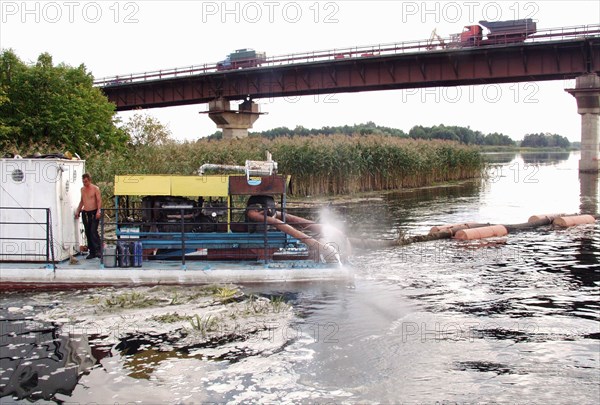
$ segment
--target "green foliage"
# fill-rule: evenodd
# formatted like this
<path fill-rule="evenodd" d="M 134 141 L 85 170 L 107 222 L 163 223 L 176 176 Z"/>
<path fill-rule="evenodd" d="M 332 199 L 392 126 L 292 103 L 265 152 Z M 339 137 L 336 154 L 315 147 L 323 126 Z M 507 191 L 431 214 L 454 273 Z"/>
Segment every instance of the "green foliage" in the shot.
<path fill-rule="evenodd" d="M 159 146 L 143 145 L 123 152 L 109 151 L 95 155 L 86 161 L 87 169 L 101 188 L 103 195 L 112 195 L 114 175 L 153 174 L 195 175 L 199 167 L 205 163 L 243 165 L 246 160 L 264 160 L 266 150 L 270 151 L 278 164 L 280 173 L 292 175 L 292 196 L 348 194 L 366 191 L 386 190 L 424 186 L 439 182 L 479 177 L 484 164 L 481 156 L 475 148 L 448 141 L 427 141 L 380 135 L 321 135 L 304 137 L 281 137 L 271 140 L 265 138 L 225 140 L 200 140 L 196 142 L 174 143 Z"/>
<path fill-rule="evenodd" d="M 286 127 L 280 127 L 260 132 L 250 132 L 249 137 L 262 137 L 270 139 L 274 139 L 280 137 L 309 136 L 322 135 L 334 135 L 338 134 L 351 135 L 370 135 L 374 134 L 395 136 L 400 137 L 407 137 L 406 133 L 399 129 L 381 126 L 376 125 L 374 122 L 369 122 L 362 124 L 339 126 L 332 127 L 326 126 L 319 129 L 308 129 L 302 126 L 296 126 L 293 130 Z M 218 131 L 210 136 L 211 139 L 221 139 L 221 133 Z"/>
<path fill-rule="evenodd" d="M 192 328 L 193 329 L 200 332 L 203 337 L 206 337 L 207 333 L 217 331 L 219 326 L 219 319 L 214 317 L 209 314 L 204 317 L 200 316 L 196 314 L 195 316 L 190 319 L 190 323 Z"/>
<path fill-rule="evenodd" d="M 270 308 L 270 302 L 268 299 L 251 294 L 244 302 L 244 306 L 243 315 L 249 315 L 264 314 L 269 312 Z"/>
<path fill-rule="evenodd" d="M 228 303 L 234 300 L 234 298 L 241 292 L 236 288 L 224 287 L 220 287 L 212 294 L 222 303 Z"/>
<path fill-rule="evenodd" d="M 221 130 L 217 130 L 212 134 L 206 137 L 205 139 L 210 140 L 219 140 L 223 139 L 222 131 Z M 252 137 L 261 136 L 259 135 L 254 135 L 251 133 L 248 135 Z"/>
<path fill-rule="evenodd" d="M 161 145 L 174 142 L 171 137 L 171 131 L 159 121 L 155 118 L 146 114 L 135 113 L 123 126 L 122 129 L 128 134 L 131 144 L 136 146 L 145 145 Z"/>
<path fill-rule="evenodd" d="M 247 316 L 251 316 L 261 314 L 286 312 L 291 306 L 285 302 L 283 296 L 275 296 L 268 298 L 250 294 L 244 302 L 244 305 L 242 315 Z"/>
<path fill-rule="evenodd" d="M 511 138 L 506 135 L 497 133 L 492 133 L 484 136 L 483 144 L 489 146 L 514 146 L 517 144 Z"/>
<path fill-rule="evenodd" d="M 5 50 L 0 55 L 0 148 L 5 149 L 12 147 L 20 148 L 31 143 L 41 143 L 60 148 L 66 148 L 83 156 L 96 150 L 107 150 L 124 145 L 126 138 L 124 132 L 118 129 L 113 121 L 115 106 L 109 102 L 100 89 L 93 86 L 93 78 L 84 65 L 74 68 L 64 64 L 54 65 L 51 56 L 46 53 L 41 54 L 35 64 L 30 66 L 23 63 L 12 50 Z"/>
<path fill-rule="evenodd" d="M 302 137 L 320 135 L 388 135 L 393 137 L 419 139 L 431 140 L 435 139 L 456 141 L 464 144 L 471 145 L 515 146 L 515 142 L 507 135 L 496 133 L 485 135 L 479 131 L 475 131 L 464 127 L 439 125 L 431 127 L 415 126 L 407 134 L 403 131 L 399 129 L 381 126 L 370 121 L 363 124 L 356 124 L 352 126 L 323 127 L 320 129 L 308 129 L 302 126 L 298 126 L 294 129 L 290 129 L 286 127 L 280 127 L 260 132 L 256 132 L 250 133 L 249 137 L 262 137 L 270 139 L 275 139 L 281 137 Z M 218 131 L 208 137 L 213 140 L 222 139 L 222 133 Z"/>
<path fill-rule="evenodd" d="M 270 299 L 271 304 L 273 312 L 275 313 L 279 313 L 289 308 L 289 306 L 285 301 L 283 296 L 275 296 Z"/>
<path fill-rule="evenodd" d="M 409 137 L 416 139 L 437 139 L 452 140 L 469 145 L 483 145 L 506 146 L 515 146 L 515 142 L 511 138 L 504 134 L 494 133 L 485 135 L 479 131 L 475 131 L 468 128 L 456 126 L 446 126 L 441 124 L 433 127 L 414 126 L 409 132 Z"/>
<path fill-rule="evenodd" d="M 169 305 L 179 305 L 181 303 L 181 299 L 178 294 L 176 290 L 174 294 L 174 295 L 170 302 L 169 301 Z"/>
<path fill-rule="evenodd" d="M 521 147 L 548 148 L 568 148 L 571 146 L 569 140 L 565 137 L 556 134 L 542 133 L 536 134 L 527 134 L 521 143 Z"/>
<path fill-rule="evenodd" d="M 165 313 L 167 314 L 153 316 L 151 319 L 157 322 L 164 323 L 173 323 L 185 321 L 191 321 L 193 317 L 184 315 L 180 315 L 176 312 L 174 313 Z"/>
<path fill-rule="evenodd" d="M 116 295 L 111 295 L 104 300 L 104 307 L 109 308 L 142 308 L 152 306 L 156 304 L 157 300 L 148 297 L 143 294 L 135 292 Z"/>

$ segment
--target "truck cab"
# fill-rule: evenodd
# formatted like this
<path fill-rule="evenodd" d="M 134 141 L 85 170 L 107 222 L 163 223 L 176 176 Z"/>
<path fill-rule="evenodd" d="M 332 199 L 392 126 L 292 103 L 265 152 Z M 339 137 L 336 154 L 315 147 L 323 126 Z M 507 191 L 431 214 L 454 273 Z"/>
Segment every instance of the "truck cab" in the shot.
<path fill-rule="evenodd" d="M 498 45 L 522 42 L 537 32 L 537 23 L 531 19 L 521 19 L 519 20 L 497 21 L 479 21 L 479 25 L 471 25 L 465 26 L 463 31 L 458 38 L 458 44 L 462 47 L 492 45 Z M 484 28 L 488 30 L 484 39 Z"/>
<path fill-rule="evenodd" d="M 258 52 L 253 49 L 243 48 L 244 49 L 239 49 L 227 56 L 224 60 L 217 63 L 217 70 L 221 71 L 224 70 L 231 70 L 241 68 L 257 67 L 266 61 L 266 54 L 263 52 Z"/>
<path fill-rule="evenodd" d="M 218 62 L 217 65 L 217 70 L 221 71 L 222 70 L 228 70 L 232 69 L 231 64 L 231 60 L 229 56 L 228 56 L 223 60 Z"/>
<path fill-rule="evenodd" d="M 460 44 L 463 46 L 477 46 L 482 41 L 483 37 L 483 30 L 481 26 L 477 25 L 469 25 L 464 27 L 464 28 L 460 35 Z"/>

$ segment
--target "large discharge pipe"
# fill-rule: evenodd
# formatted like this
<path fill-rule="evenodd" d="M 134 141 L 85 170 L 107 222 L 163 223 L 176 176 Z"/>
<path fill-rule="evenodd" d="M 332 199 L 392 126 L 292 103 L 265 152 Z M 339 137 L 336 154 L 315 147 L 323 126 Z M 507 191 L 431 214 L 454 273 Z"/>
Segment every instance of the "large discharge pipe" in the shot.
<path fill-rule="evenodd" d="M 352 242 L 342 231 L 332 226 L 317 223 L 313 221 L 287 213 L 285 213 L 285 219 L 286 223 L 295 227 L 296 228 L 305 229 L 329 240 L 329 243 L 333 243 L 336 244 L 342 256 L 347 257 L 352 255 Z M 276 214 L 276 218 L 283 220 L 283 216 L 281 212 L 277 210 Z"/>
<path fill-rule="evenodd" d="M 249 219 L 255 222 L 264 222 L 275 227 L 279 230 L 299 240 L 308 245 L 312 252 L 314 252 L 321 261 L 329 263 L 337 263 L 341 262 L 340 251 L 336 247 L 329 244 L 325 244 L 311 237 L 276 218 L 265 216 L 263 211 L 253 210 L 248 210 L 247 213 Z"/>

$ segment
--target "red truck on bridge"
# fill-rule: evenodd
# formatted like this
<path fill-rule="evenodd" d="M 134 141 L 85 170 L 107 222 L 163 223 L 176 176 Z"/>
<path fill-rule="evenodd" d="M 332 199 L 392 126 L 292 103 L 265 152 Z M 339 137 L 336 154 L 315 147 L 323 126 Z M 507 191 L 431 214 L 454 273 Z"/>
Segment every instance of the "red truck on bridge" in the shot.
<path fill-rule="evenodd" d="M 536 23 L 531 19 L 518 19 L 520 20 L 498 21 L 479 21 L 479 25 L 466 25 L 462 33 L 454 35 L 452 43 L 463 47 L 468 46 L 480 46 L 521 42 L 525 41 L 528 37 L 537 31 Z M 484 40 L 483 29 L 484 27 L 488 29 L 487 37 Z"/>

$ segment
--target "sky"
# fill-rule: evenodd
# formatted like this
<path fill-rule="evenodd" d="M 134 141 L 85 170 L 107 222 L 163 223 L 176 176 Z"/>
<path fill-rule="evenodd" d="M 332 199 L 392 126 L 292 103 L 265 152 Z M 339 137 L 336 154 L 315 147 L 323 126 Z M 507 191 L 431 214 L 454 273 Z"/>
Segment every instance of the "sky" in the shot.
<path fill-rule="evenodd" d="M 270 1 L 168 1 L 164 0 L 110 1 L 67 0 L 47 1 L 0 0 L 0 49 L 13 49 L 25 63 L 34 63 L 42 52 L 51 53 L 55 64 L 62 63 L 73 66 L 85 65 L 95 78 L 153 71 L 218 62 L 236 49 L 252 48 L 272 56 L 320 50 L 428 39 L 434 29 L 442 38 L 460 32 L 464 25 L 474 24 L 481 20 L 497 21 L 532 17 L 540 29 L 600 23 L 600 1 L 392 1 Z M 256 100 L 264 113 L 250 131 L 260 131 L 282 126 L 314 128 L 371 122 L 408 131 L 415 125 L 429 126 L 442 124 L 464 126 L 485 133 L 499 132 L 518 140 L 528 133 L 550 132 L 565 136 L 571 141 L 580 141 L 581 123 L 574 98 L 563 90 L 574 87 L 574 80 L 385 91 Z M 208 107 L 204 104 L 148 109 L 143 112 L 156 118 L 170 129 L 174 138 L 180 140 L 195 140 L 213 133 L 217 128 L 204 112 Z M 125 122 L 134 112 L 123 112 L 118 114 Z"/>

